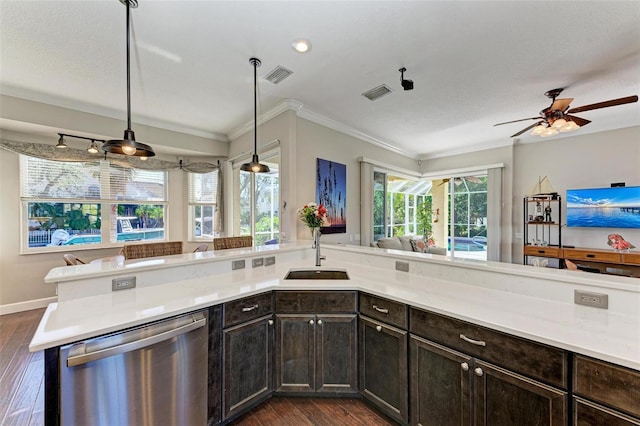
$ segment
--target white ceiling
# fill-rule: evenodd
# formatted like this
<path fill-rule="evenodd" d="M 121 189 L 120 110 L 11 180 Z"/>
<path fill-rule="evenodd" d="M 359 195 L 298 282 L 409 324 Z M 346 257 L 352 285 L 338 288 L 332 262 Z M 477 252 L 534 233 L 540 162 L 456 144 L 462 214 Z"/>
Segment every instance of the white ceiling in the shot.
<path fill-rule="evenodd" d="M 509 144 L 511 135 L 534 122 L 530 121 L 493 127 L 495 123 L 531 117 L 550 104 L 543 92 L 558 87 L 566 88 L 561 97 L 574 97 L 573 107 L 640 93 L 640 1 L 295 1 L 181 1 L 139 0 L 139 7 L 132 10 L 133 27 L 132 68 L 132 121 L 225 140 L 253 119 L 253 70 L 248 58 L 256 56 L 264 63 L 258 70 L 261 114 L 290 99 L 300 102 L 306 116 L 352 130 L 413 157 L 421 159 Z M 126 119 L 125 8 L 118 0 L 34 1 L 0 0 L 1 46 L 0 91 L 5 94 L 118 118 Z M 570 135 L 640 125 L 640 103 L 575 114 L 593 122 Z M 291 76 L 276 86 L 262 78 L 279 64 L 293 71 Z M 360 94 L 383 83 L 394 92 L 372 103 Z M 314 47 L 309 53 L 299 54 L 290 47 L 292 40 L 302 37 L 310 39 Z M 401 90 L 399 67 L 407 67 L 405 78 L 415 81 L 414 91 Z M 540 140 L 526 133 L 519 138 L 523 143 Z"/>

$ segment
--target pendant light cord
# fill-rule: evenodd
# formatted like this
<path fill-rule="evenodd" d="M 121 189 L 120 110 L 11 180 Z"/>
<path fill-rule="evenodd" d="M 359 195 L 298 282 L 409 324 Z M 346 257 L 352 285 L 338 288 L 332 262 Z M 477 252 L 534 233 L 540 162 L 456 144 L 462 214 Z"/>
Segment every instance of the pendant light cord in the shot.
<path fill-rule="evenodd" d="M 258 127 L 257 118 L 257 61 L 254 61 L 253 66 L 254 64 L 254 154 L 258 155 L 257 154 L 257 125 Z"/>
<path fill-rule="evenodd" d="M 127 44 L 126 53 L 127 77 L 127 130 L 131 131 L 131 117 L 130 84 L 130 0 L 126 0 L 126 29 L 127 33 L 126 38 L 126 46 Z"/>

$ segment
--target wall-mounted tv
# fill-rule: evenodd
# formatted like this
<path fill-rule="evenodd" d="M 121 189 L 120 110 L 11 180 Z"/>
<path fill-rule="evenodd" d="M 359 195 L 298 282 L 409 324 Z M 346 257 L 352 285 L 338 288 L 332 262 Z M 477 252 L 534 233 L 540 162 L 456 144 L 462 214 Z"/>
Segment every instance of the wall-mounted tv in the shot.
<path fill-rule="evenodd" d="M 640 186 L 634 187 L 620 187 L 585 189 L 567 189 L 567 226 L 574 227 L 634 228 L 640 228 Z"/>

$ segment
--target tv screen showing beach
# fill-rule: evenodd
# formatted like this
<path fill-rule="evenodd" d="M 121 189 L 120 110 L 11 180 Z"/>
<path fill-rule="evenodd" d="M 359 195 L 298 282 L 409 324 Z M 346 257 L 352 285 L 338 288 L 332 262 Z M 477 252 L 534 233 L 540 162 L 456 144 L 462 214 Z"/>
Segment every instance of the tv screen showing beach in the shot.
<path fill-rule="evenodd" d="M 567 190 L 567 226 L 574 227 L 634 228 L 640 228 L 640 187 L 615 187 L 611 188 L 583 189 Z"/>

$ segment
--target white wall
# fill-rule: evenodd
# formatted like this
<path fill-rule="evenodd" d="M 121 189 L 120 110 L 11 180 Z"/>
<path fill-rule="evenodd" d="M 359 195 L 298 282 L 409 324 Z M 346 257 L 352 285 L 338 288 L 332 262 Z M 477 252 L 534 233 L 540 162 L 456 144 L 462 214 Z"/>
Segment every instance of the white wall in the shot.
<path fill-rule="evenodd" d="M 613 182 L 625 182 L 627 186 L 640 186 L 640 126 L 617 130 L 562 138 L 539 139 L 535 143 L 518 144 L 514 147 L 513 210 L 512 223 L 515 232 L 522 232 L 523 222 L 523 197 L 531 191 L 539 176 L 547 176 L 556 191 L 562 197 L 563 221 L 566 225 L 566 189 L 609 187 Z M 579 247 L 611 249 L 606 243 L 608 234 L 618 232 L 635 245 L 640 248 L 640 229 L 584 228 L 569 228 L 562 226 L 562 243 Z M 522 262 L 522 240 L 516 240 L 514 243 L 513 262 Z"/>

